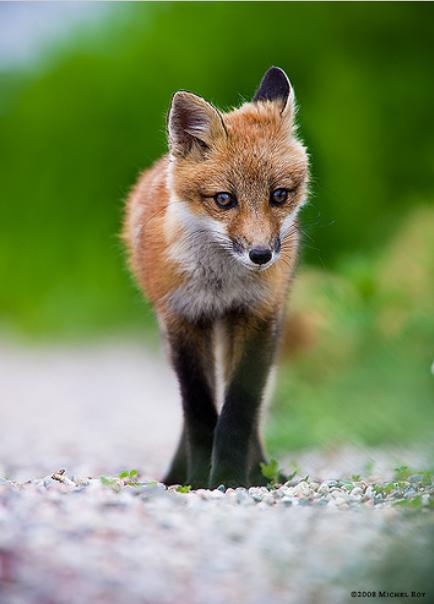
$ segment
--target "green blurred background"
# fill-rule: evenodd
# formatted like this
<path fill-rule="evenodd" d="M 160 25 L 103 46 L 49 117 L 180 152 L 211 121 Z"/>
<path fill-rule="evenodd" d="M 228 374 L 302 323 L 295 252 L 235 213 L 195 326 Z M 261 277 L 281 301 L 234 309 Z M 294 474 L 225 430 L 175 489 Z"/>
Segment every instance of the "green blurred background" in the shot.
<path fill-rule="evenodd" d="M 432 364 L 434 279 L 434 78 L 433 4 L 427 3 L 100 3 L 92 18 L 58 38 L 25 63 L 0 62 L 0 327 L 3 332 L 41 339 L 91 338 L 109 333 L 155 339 L 155 324 L 150 310 L 129 278 L 118 236 L 125 197 L 140 171 L 165 151 L 165 116 L 172 93 L 179 88 L 193 90 L 225 109 L 250 98 L 265 70 L 273 64 L 283 67 L 292 79 L 299 105 L 300 134 L 310 150 L 313 178 L 311 202 L 303 214 L 304 244 L 297 283 L 294 288 L 274 411 L 267 431 L 271 450 L 353 441 L 371 445 L 425 442 L 433 433 L 434 417 Z M 7 2 L 0 9 L 0 19 L 13 9 Z M 83 11 L 85 6 L 67 4 L 71 10 Z"/>

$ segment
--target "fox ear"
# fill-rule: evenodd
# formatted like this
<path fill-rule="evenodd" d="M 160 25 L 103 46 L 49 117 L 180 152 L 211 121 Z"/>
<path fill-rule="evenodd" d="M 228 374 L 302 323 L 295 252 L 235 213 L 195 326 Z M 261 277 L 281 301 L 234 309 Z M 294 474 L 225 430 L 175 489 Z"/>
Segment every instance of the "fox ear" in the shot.
<path fill-rule="evenodd" d="M 173 97 L 168 117 L 168 131 L 169 145 L 171 152 L 178 156 L 184 156 L 194 149 L 203 152 L 210 148 L 215 140 L 226 133 L 223 118 L 216 108 L 199 96 L 185 91 L 178 91 Z"/>
<path fill-rule="evenodd" d="M 286 74 L 281 68 L 272 66 L 263 77 L 259 87 L 253 98 L 253 102 L 264 101 L 280 102 L 282 112 L 287 111 L 292 112 L 294 101 L 294 95 L 292 87 Z"/>

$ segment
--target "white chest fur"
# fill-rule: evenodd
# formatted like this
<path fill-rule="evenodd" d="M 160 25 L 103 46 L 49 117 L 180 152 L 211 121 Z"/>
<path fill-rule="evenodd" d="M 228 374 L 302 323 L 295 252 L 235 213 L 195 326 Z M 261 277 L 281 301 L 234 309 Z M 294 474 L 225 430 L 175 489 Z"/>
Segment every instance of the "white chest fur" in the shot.
<path fill-rule="evenodd" d="M 212 218 L 198 217 L 192 214 L 185 203 L 179 200 L 170 200 L 166 224 L 169 239 L 168 243 L 170 257 L 178 266 L 184 277 L 183 284 L 169 294 L 166 301 L 170 309 L 190 320 L 195 320 L 202 316 L 218 318 L 231 309 L 251 307 L 264 299 L 268 292 L 259 275 L 241 264 L 232 252 L 222 224 Z M 182 236 L 170 240 L 170 234 L 176 232 L 176 226 L 181 226 Z"/>

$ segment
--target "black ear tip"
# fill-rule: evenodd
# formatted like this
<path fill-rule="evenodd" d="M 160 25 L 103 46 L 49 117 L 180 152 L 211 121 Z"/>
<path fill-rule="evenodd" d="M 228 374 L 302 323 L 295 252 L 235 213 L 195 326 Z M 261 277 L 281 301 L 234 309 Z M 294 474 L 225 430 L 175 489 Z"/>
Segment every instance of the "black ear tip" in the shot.
<path fill-rule="evenodd" d="M 266 72 L 264 77 L 268 76 L 271 77 L 276 77 L 283 78 L 287 80 L 288 80 L 288 78 L 284 70 L 281 68 L 277 66 L 271 66 Z"/>
<path fill-rule="evenodd" d="M 275 100 L 282 99 L 285 103 L 290 93 L 290 85 L 289 80 L 284 70 L 276 66 L 272 66 L 267 71 L 263 77 L 259 87 L 254 96 L 253 101 Z"/>

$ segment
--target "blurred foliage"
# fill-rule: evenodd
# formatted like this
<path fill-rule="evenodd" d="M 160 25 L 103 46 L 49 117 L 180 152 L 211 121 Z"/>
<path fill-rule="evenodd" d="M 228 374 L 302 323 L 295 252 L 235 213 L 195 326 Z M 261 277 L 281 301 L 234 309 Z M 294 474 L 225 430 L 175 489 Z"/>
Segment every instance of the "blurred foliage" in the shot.
<path fill-rule="evenodd" d="M 357 438 L 369 444 L 415 437 L 433 424 L 433 407 L 429 398 L 433 327 L 433 271 L 424 259 L 432 255 L 434 150 L 433 3 L 214 3 L 113 3 L 108 16 L 87 33 L 78 32 L 54 48 L 28 69 L 0 72 L 0 170 L 1 204 L 0 237 L 0 327 L 38 336 L 87 336 L 110 329 L 153 330 L 153 315 L 129 277 L 118 237 L 124 198 L 140 171 L 165 151 L 165 116 L 173 91 L 182 88 L 197 92 L 224 109 L 250 98 L 264 72 L 272 63 L 283 67 L 292 78 L 300 108 L 300 131 L 312 158 L 312 196 L 303 216 L 304 243 L 301 273 L 293 295 L 293 327 L 307 349 L 281 370 L 276 413 L 268 431 L 273 450 Z M 289 333 L 285 351 L 293 352 L 295 337 Z"/>
<path fill-rule="evenodd" d="M 434 207 L 420 207 L 408 220 L 390 243 L 374 262 L 360 257 L 346 258 L 337 274 L 315 269 L 304 271 L 295 282 L 290 311 L 298 326 L 298 342 L 305 350 L 281 367 L 275 410 L 269 426 L 269 445 L 275 450 L 316 445 L 332 446 L 350 440 L 371 445 L 386 443 L 410 443 L 418 438 L 432 443 L 434 420 L 432 360 L 434 336 L 434 245 Z M 291 355 L 295 344 L 294 333 L 290 331 L 284 343 L 283 356 Z"/>
<path fill-rule="evenodd" d="M 301 133 L 311 151 L 313 172 L 312 201 L 305 213 L 305 261 L 331 268 L 349 251 L 364 256 L 387 240 L 417 201 L 432 202 L 434 147 L 432 109 L 434 105 L 432 4 L 215 3 L 113 3 L 109 16 L 88 32 L 59 43 L 41 62 L 26 70 L 0 73 L 0 175 L 2 204 L 0 227 L 0 316 L 4 325 L 35 333 L 86 334 L 113 326 L 136 326 L 152 316 L 128 278 L 118 237 L 123 200 L 139 171 L 165 151 L 165 115 L 172 93 L 179 88 L 191 89 L 226 109 L 251 96 L 265 70 L 274 63 L 288 70 L 301 108 L 299 116 Z"/>

